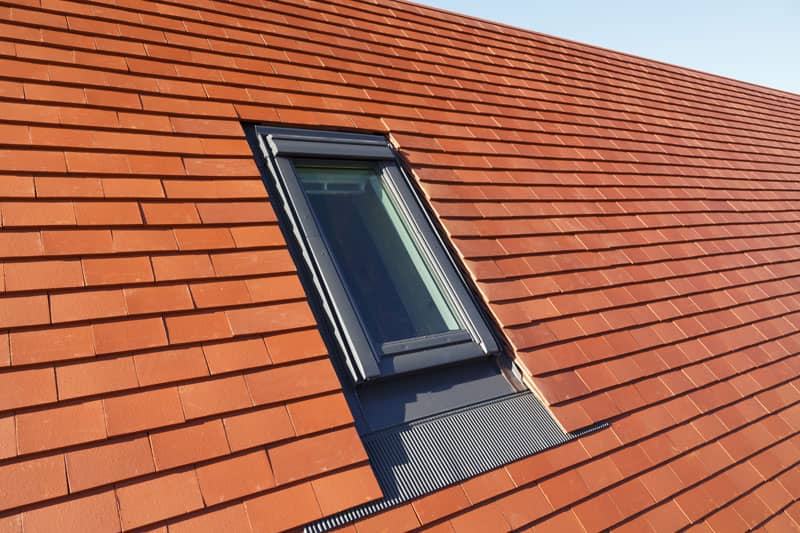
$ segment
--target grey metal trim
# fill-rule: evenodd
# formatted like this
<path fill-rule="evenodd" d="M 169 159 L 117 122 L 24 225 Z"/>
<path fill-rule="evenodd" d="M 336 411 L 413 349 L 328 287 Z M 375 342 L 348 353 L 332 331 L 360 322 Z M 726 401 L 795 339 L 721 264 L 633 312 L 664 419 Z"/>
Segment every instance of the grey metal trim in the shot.
<path fill-rule="evenodd" d="M 471 341 L 471 337 L 467 331 L 459 330 L 409 339 L 386 342 L 382 344 L 381 349 L 384 355 L 394 356 L 409 352 L 427 348 L 444 346 Z"/>
<path fill-rule="evenodd" d="M 381 500 L 354 508 L 310 524 L 305 528 L 306 532 L 321 533 L 412 500 L 542 451 L 565 443 L 585 434 L 604 428 L 606 424 L 597 425 L 572 434 L 565 434 L 532 393 L 519 393 L 500 400 L 492 401 L 396 428 L 364 436 L 363 440 L 374 472 L 384 496 Z"/>
<path fill-rule="evenodd" d="M 376 136 L 283 128 L 270 128 L 267 137 L 270 148 L 274 156 L 278 157 L 301 156 L 310 156 L 351 159 L 368 159 L 377 160 L 394 158 L 394 153 L 388 145 L 385 138 Z"/>

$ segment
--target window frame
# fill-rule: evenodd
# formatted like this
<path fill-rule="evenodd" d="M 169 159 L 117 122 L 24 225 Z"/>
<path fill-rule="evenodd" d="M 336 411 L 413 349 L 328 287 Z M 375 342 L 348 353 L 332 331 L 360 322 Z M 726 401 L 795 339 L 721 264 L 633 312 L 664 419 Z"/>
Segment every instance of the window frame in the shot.
<path fill-rule="evenodd" d="M 256 138 L 317 289 L 350 373 L 357 383 L 381 379 L 499 353 L 498 345 L 486 320 L 453 258 L 392 147 L 383 136 L 259 126 L 255 126 Z M 378 346 L 371 340 L 344 278 L 319 228 L 316 218 L 294 169 L 294 160 L 313 160 L 323 165 L 335 165 L 347 161 L 372 164 L 387 191 L 440 289 L 444 294 L 461 329 L 442 333 L 387 342 Z"/>

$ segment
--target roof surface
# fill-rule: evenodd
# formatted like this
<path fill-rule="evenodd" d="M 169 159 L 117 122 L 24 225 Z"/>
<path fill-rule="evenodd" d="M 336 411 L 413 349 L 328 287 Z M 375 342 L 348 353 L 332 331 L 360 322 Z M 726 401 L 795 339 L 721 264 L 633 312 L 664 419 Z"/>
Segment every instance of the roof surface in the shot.
<path fill-rule="evenodd" d="M 351 526 L 360 532 L 429 526 L 444 531 L 491 531 L 534 525 L 538 531 L 596 530 L 613 526 L 632 531 L 673 530 L 697 523 L 698 530 L 733 531 L 759 526 L 774 530 L 800 529 L 800 356 L 800 184 L 800 97 L 398 1 L 212 0 L 0 1 L 0 291 L 0 532 L 148 530 L 191 531 L 265 531 L 292 528 L 380 496 L 239 121 L 387 133 L 406 158 L 533 386 L 567 430 L 610 419 L 611 427 Z"/>

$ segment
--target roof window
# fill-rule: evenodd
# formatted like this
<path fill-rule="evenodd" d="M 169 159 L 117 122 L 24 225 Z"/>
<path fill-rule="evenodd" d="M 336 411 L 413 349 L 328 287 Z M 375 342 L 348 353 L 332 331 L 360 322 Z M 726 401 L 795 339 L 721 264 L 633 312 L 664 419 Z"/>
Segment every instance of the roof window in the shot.
<path fill-rule="evenodd" d="M 404 169 L 387 139 L 377 136 L 255 126 L 246 129 L 280 220 L 302 274 L 349 403 L 384 496 L 382 501 L 311 526 L 310 531 L 321 531 L 433 491 L 574 438 L 564 433 L 532 394 L 517 379 L 486 318 Z"/>

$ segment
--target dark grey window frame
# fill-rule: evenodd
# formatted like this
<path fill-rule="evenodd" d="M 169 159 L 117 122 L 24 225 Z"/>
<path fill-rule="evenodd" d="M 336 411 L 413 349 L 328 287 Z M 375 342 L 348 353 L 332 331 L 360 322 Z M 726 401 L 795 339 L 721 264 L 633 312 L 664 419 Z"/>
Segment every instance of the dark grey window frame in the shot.
<path fill-rule="evenodd" d="M 300 248 L 322 300 L 323 308 L 328 316 L 352 377 L 357 382 L 371 381 L 495 354 L 499 351 L 497 343 L 469 288 L 411 183 L 396 153 L 384 137 L 360 134 L 255 126 L 255 133 L 287 215 L 291 220 Z M 439 285 L 446 294 L 461 328 L 456 331 L 390 342 L 375 347 L 367 335 L 363 322 L 331 255 L 295 173 L 293 161 L 297 159 L 336 163 L 344 161 L 372 162 L 398 208 Z"/>

